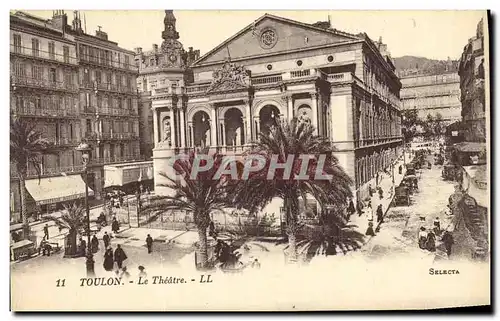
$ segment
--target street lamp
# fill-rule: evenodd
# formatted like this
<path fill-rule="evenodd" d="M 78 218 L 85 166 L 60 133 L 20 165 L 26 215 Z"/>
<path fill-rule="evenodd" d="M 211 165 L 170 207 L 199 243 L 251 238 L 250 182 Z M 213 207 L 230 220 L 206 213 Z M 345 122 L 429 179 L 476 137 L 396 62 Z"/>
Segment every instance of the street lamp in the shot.
<path fill-rule="evenodd" d="M 405 138 L 406 132 L 406 128 L 404 124 L 404 123 L 406 119 L 405 115 L 402 115 L 402 119 L 403 125 L 402 129 L 404 130 L 403 133 L 403 163 L 405 168 L 406 166 L 406 155 L 405 157 L 406 143 Z"/>
<path fill-rule="evenodd" d="M 87 220 L 87 234 L 88 238 L 87 247 L 86 266 L 87 276 L 91 277 L 95 275 L 94 270 L 94 263 L 91 244 L 90 216 L 88 200 L 88 166 L 90 159 L 91 151 L 92 149 L 88 143 L 82 142 L 74 149 L 82 153 L 82 161 L 84 168 L 85 193 L 85 205 Z"/>

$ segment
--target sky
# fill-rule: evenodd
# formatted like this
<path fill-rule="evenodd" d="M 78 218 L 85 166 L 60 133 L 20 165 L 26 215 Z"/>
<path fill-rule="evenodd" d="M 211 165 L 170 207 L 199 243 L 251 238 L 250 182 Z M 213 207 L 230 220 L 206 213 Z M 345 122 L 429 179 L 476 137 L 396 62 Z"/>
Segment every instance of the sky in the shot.
<path fill-rule="evenodd" d="M 185 49 L 192 47 L 199 50 L 204 54 L 266 13 L 272 14 L 307 23 L 326 21 L 330 17 L 333 28 L 350 33 L 366 32 L 373 41 L 382 37 L 393 57 L 408 55 L 418 56 L 433 59 L 458 59 L 469 39 L 475 35 L 477 24 L 485 13 L 481 11 L 287 11 L 189 11 L 173 10 L 177 20 L 177 30 Z M 141 47 L 145 50 L 151 49 L 153 44 L 161 45 L 162 38 L 164 10 L 141 11 L 137 10 L 121 11 L 99 11 L 85 10 L 81 12 L 82 20 L 85 15 L 87 33 L 95 34 L 98 26 L 102 26 L 102 30 L 108 33 L 109 39 L 117 42 L 121 47 L 132 50 L 137 47 Z M 51 18 L 53 11 L 39 11 L 31 10 L 27 12 L 43 18 Z M 70 24 L 73 17 L 72 11 L 66 10 Z"/>

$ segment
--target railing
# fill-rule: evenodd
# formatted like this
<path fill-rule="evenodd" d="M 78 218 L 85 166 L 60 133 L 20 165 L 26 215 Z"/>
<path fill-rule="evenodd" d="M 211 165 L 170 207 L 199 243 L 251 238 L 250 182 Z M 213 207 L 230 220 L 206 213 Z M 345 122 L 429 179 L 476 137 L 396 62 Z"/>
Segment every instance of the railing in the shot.
<path fill-rule="evenodd" d="M 330 83 L 335 83 L 351 81 L 353 80 L 352 75 L 351 73 L 346 72 L 344 73 L 328 74 L 327 79 Z"/>
<path fill-rule="evenodd" d="M 122 93 L 126 93 L 133 94 L 137 93 L 137 89 L 135 88 L 130 87 L 116 84 L 99 82 L 91 81 L 84 81 L 79 85 L 82 87 L 88 89 L 109 91 Z"/>
<path fill-rule="evenodd" d="M 56 167 L 52 168 L 43 168 L 43 166 L 42 165 L 40 176 L 56 175 L 60 175 L 63 173 L 78 173 L 83 171 L 83 165 L 77 165 L 75 166 Z M 34 178 L 38 176 L 37 172 L 34 169 L 30 168 L 27 171 L 27 178 Z M 19 177 L 17 175 L 17 171 L 15 167 L 11 165 L 10 168 L 10 177 L 13 178 Z"/>
<path fill-rule="evenodd" d="M 109 132 L 85 132 L 85 137 L 90 140 L 98 140 L 127 139 L 138 139 L 139 135 L 135 133 L 131 132 L 123 132 L 119 133 Z"/>
<path fill-rule="evenodd" d="M 16 107 L 11 110 L 12 112 L 22 116 L 31 116 L 36 117 L 34 116 L 45 117 L 69 117 L 74 116 L 75 118 L 78 114 L 76 110 L 72 109 L 64 109 L 42 108 L 38 108 L 25 106 L 23 107 Z"/>
<path fill-rule="evenodd" d="M 57 139 L 56 137 L 44 137 L 47 141 L 55 146 L 77 145 L 81 142 L 80 141 L 76 139 L 66 138 L 61 138 Z"/>
<path fill-rule="evenodd" d="M 275 75 L 273 76 L 269 76 L 252 78 L 252 84 L 254 85 L 271 84 L 278 83 L 282 81 L 282 75 Z"/>
<path fill-rule="evenodd" d="M 210 86 L 210 84 L 205 84 L 203 85 L 197 85 L 191 86 L 184 88 L 186 89 L 186 93 L 194 93 L 203 92 L 207 91 Z"/>
<path fill-rule="evenodd" d="M 290 76 L 291 74 L 291 78 L 294 78 L 307 77 L 311 75 L 311 73 L 310 69 L 305 70 L 291 71 Z"/>
<path fill-rule="evenodd" d="M 158 95 L 172 94 L 181 95 L 184 93 L 184 88 L 182 87 L 163 87 L 161 88 L 153 89 L 152 94 L 153 96 Z"/>
<path fill-rule="evenodd" d="M 11 43 L 10 48 L 10 52 L 14 54 L 22 55 L 23 56 L 49 60 L 68 64 L 77 65 L 78 63 L 77 58 L 67 55 L 57 53 L 53 52 L 49 52 L 41 50 L 33 50 L 33 48 L 12 45 Z"/>
<path fill-rule="evenodd" d="M 138 114 L 137 110 L 129 109 L 112 108 L 104 107 L 96 107 L 98 108 L 91 107 L 95 110 L 97 110 L 97 113 L 101 115 L 120 116 L 137 116 Z"/>
<path fill-rule="evenodd" d="M 124 62 L 120 62 L 108 59 L 98 59 L 98 57 L 91 56 L 87 55 L 81 55 L 80 57 L 80 61 L 83 62 L 105 67 L 114 68 L 130 71 L 138 72 L 138 67 L 134 64 L 127 64 Z"/>
<path fill-rule="evenodd" d="M 48 79 L 39 79 L 23 76 L 16 75 L 12 77 L 12 81 L 11 86 L 28 86 L 42 88 L 46 89 L 47 88 L 52 89 L 65 90 L 76 91 L 78 87 L 71 83 L 52 81 Z"/>
<path fill-rule="evenodd" d="M 138 161 L 142 161 L 146 158 L 142 155 L 127 155 L 125 156 L 106 157 L 98 158 L 92 158 L 90 162 L 92 164 L 90 165 L 94 164 L 98 165 L 100 164 L 117 163 L 121 162 Z"/>

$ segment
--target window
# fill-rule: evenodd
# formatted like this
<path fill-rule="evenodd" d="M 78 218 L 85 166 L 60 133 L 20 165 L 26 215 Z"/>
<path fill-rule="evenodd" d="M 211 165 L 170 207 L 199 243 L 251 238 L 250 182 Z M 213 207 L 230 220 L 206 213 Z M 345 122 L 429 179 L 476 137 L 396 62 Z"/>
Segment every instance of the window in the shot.
<path fill-rule="evenodd" d="M 86 121 L 86 132 L 90 133 L 91 131 L 92 133 L 92 126 L 91 121 L 92 120 L 88 119 Z"/>
<path fill-rule="evenodd" d="M 19 34 L 15 34 L 13 35 L 14 45 L 14 52 L 17 53 L 22 53 L 22 48 L 21 35 Z"/>
<path fill-rule="evenodd" d="M 69 59 L 69 47 L 67 46 L 63 46 L 63 59 L 65 63 L 69 63 L 70 62 Z"/>
<path fill-rule="evenodd" d="M 148 91 L 147 84 L 147 80 L 145 77 L 143 84 L 143 90 L 144 92 Z"/>
<path fill-rule="evenodd" d="M 110 65 L 110 53 L 109 51 L 105 51 L 105 63 L 106 65 Z"/>
<path fill-rule="evenodd" d="M 113 106 L 113 100 L 111 96 L 108 96 L 108 108 L 112 108 Z"/>
<path fill-rule="evenodd" d="M 26 66 L 24 63 L 20 62 L 16 62 L 14 66 L 14 71 L 16 76 L 21 77 L 25 77 L 26 75 Z"/>
<path fill-rule="evenodd" d="M 55 43 L 53 42 L 49 42 L 48 47 L 49 54 L 49 58 L 55 60 Z"/>
<path fill-rule="evenodd" d="M 44 67 L 40 66 L 33 65 L 32 68 L 32 77 L 37 80 L 42 80 L 43 78 L 43 68 Z"/>
<path fill-rule="evenodd" d="M 84 70 L 84 80 L 83 78 L 84 85 L 86 85 L 90 84 L 90 78 L 89 71 L 86 67 Z"/>
<path fill-rule="evenodd" d="M 85 106 L 90 106 L 90 95 L 89 93 L 85 93 Z"/>
<path fill-rule="evenodd" d="M 67 86 L 71 86 L 73 85 L 73 81 L 71 80 L 73 80 L 72 75 L 70 71 L 65 71 L 64 76 L 64 82 Z"/>
<path fill-rule="evenodd" d="M 121 98 L 119 98 L 118 101 L 118 107 L 121 111 L 123 107 L 122 103 L 123 103 Z"/>
<path fill-rule="evenodd" d="M 56 83 L 57 79 L 55 78 L 57 78 L 56 69 L 54 68 L 50 68 L 49 73 L 49 81 L 53 83 Z"/>
<path fill-rule="evenodd" d="M 125 55 L 125 67 L 127 67 L 128 69 L 130 61 L 130 57 L 127 55 Z"/>
<path fill-rule="evenodd" d="M 97 96 L 97 106 L 99 109 L 102 108 L 102 96 L 98 95 Z"/>
<path fill-rule="evenodd" d="M 128 109 L 131 110 L 132 110 L 132 100 L 133 99 L 129 98 L 127 100 Z"/>
<path fill-rule="evenodd" d="M 97 84 L 100 84 L 101 82 L 101 71 L 97 70 L 95 72 L 95 79 Z"/>
<path fill-rule="evenodd" d="M 40 44 L 38 39 L 34 38 L 32 38 L 32 54 L 33 56 L 38 57 L 39 55 L 39 50 Z"/>

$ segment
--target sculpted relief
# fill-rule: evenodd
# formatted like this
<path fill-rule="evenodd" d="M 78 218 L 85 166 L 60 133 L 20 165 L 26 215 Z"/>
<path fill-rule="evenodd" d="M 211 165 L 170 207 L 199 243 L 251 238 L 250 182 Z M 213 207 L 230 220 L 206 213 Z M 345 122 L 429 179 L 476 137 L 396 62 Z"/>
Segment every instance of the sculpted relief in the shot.
<path fill-rule="evenodd" d="M 234 63 L 230 62 L 230 60 L 226 60 L 222 67 L 218 69 L 213 72 L 213 80 L 210 87 L 209 87 L 208 91 L 221 90 L 227 90 L 243 88 L 250 86 L 250 71 L 246 70 L 243 66 L 238 66 Z"/>
<path fill-rule="evenodd" d="M 162 142 L 167 143 L 170 147 L 171 145 L 171 126 L 170 121 L 169 119 L 165 119 L 163 122 L 163 138 Z"/>

